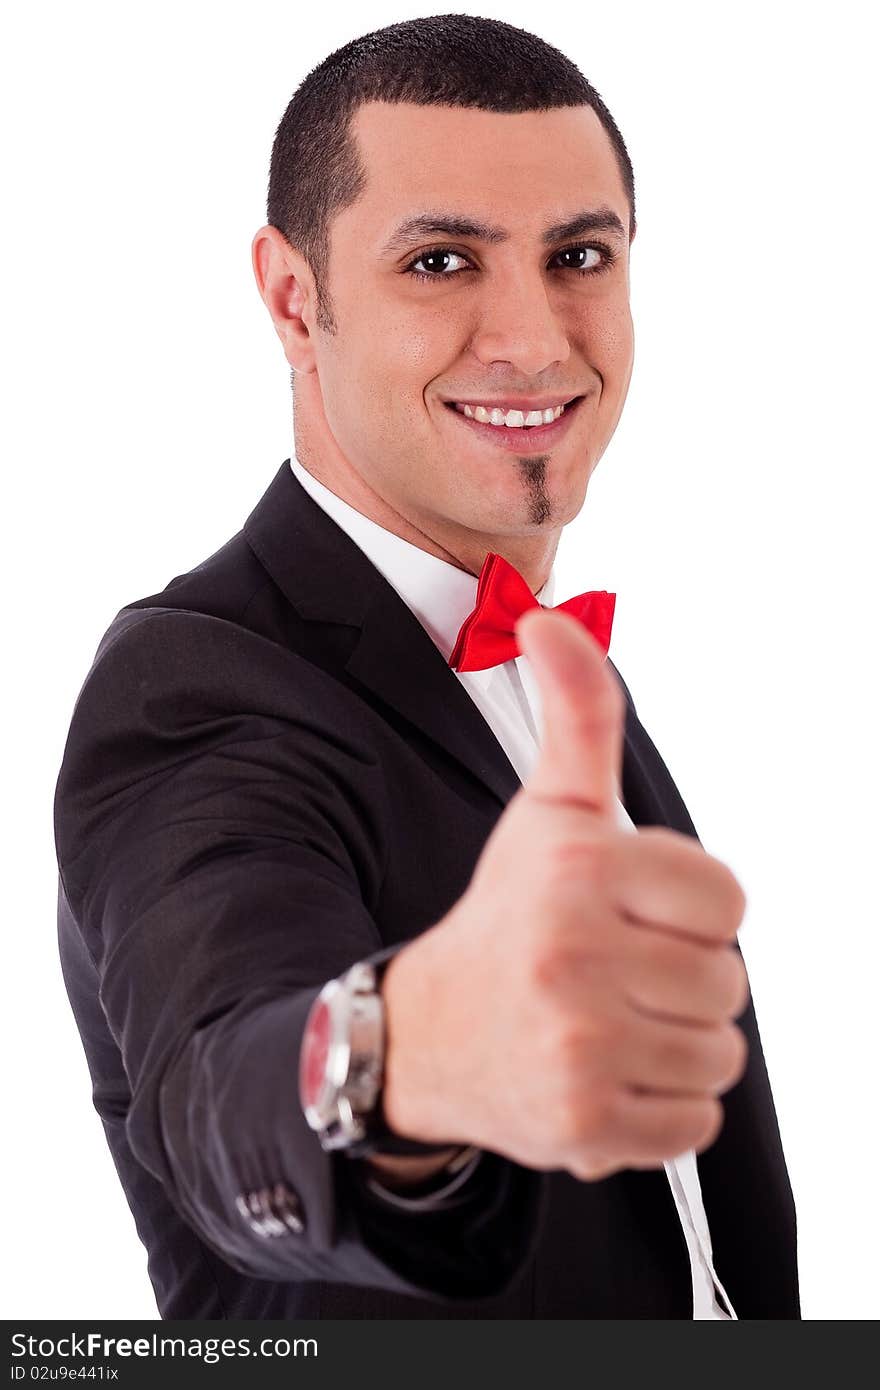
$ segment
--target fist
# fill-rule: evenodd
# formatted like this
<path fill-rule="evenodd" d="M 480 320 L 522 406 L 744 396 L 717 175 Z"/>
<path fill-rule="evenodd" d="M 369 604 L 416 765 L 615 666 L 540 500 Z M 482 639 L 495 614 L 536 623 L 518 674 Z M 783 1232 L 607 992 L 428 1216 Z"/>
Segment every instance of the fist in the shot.
<path fill-rule="evenodd" d="M 718 1097 L 741 1077 L 746 1063 L 747 1043 L 734 1021 L 748 1002 L 748 979 L 734 940 L 745 910 L 744 892 L 732 872 L 691 838 L 665 828 L 634 830 L 621 814 L 618 797 L 625 716 L 625 699 L 596 641 L 571 615 L 536 608 L 520 618 L 516 635 L 540 688 L 543 731 L 536 769 L 512 799 L 484 847 L 468 888 L 451 913 L 415 943 L 432 982 L 430 1026 L 433 1048 L 429 1105 L 410 1115 L 410 1133 L 477 1143 L 537 1169 L 565 1168 L 580 1179 L 597 1179 L 624 1168 L 653 1168 L 688 1149 L 702 1150 L 715 1141 L 724 1116 Z"/>

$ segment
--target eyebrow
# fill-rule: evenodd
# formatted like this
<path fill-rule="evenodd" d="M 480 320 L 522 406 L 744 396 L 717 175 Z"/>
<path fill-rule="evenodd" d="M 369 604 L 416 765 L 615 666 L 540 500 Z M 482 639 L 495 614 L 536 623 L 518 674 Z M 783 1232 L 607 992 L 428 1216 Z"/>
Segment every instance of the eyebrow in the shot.
<path fill-rule="evenodd" d="M 403 248 L 413 241 L 436 234 L 467 237 L 493 244 L 501 243 L 509 239 L 510 233 L 504 228 L 493 226 L 469 217 L 445 212 L 426 212 L 409 217 L 399 224 L 382 249 L 382 254 L 387 255 Z M 617 214 L 610 208 L 603 206 L 598 208 L 583 210 L 565 221 L 547 225 L 542 232 L 542 243 L 549 244 L 570 237 L 602 229 L 626 240 L 627 233 Z"/>

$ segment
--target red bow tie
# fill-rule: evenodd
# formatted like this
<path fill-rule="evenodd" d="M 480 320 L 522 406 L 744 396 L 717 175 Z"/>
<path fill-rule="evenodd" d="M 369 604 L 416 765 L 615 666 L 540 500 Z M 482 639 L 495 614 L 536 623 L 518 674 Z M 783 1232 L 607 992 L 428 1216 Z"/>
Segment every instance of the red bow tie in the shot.
<path fill-rule="evenodd" d="M 459 671 L 479 670 L 503 663 L 520 654 L 514 633 L 514 626 L 521 614 L 529 608 L 541 606 L 520 573 L 499 554 L 488 553 L 480 573 L 475 608 L 461 626 L 448 665 Z M 558 605 L 556 610 L 570 612 L 591 632 L 607 655 L 617 594 L 604 591 L 589 591 L 571 598 Z"/>

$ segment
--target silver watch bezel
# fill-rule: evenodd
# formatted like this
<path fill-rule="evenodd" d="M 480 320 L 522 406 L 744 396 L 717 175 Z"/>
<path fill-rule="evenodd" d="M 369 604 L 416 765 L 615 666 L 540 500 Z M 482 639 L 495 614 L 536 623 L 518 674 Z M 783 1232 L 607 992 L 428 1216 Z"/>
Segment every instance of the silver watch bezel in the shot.
<path fill-rule="evenodd" d="M 374 966 L 367 962 L 358 962 L 341 976 L 328 981 L 316 997 L 313 1008 L 322 1003 L 327 1007 L 330 1019 L 330 1037 L 326 1067 L 316 1103 L 302 1106 L 308 1124 L 317 1134 L 324 1150 L 344 1148 L 365 1138 L 366 1128 L 363 1116 L 373 1110 L 382 1085 L 384 1042 L 384 1005 Z"/>

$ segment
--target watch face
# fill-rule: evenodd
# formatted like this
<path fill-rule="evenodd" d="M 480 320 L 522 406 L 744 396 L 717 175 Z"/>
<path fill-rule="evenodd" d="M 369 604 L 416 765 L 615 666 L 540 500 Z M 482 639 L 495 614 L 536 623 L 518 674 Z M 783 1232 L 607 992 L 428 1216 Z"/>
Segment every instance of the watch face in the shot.
<path fill-rule="evenodd" d="M 331 1015 L 327 1003 L 318 996 L 313 1005 L 303 1035 L 300 1059 L 299 1084 L 301 1105 L 305 1108 L 316 1108 L 325 1083 L 331 1036 Z"/>

